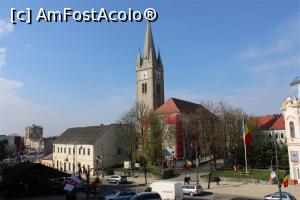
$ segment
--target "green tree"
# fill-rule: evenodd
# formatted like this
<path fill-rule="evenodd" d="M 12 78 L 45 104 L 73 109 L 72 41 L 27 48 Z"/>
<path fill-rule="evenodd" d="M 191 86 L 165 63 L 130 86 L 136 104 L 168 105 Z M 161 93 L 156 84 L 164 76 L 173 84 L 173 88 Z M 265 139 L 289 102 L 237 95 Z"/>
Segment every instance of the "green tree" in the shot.
<path fill-rule="evenodd" d="M 7 145 L 6 141 L 0 141 L 0 160 L 5 159 L 7 156 L 6 147 L 6 143 Z"/>
<path fill-rule="evenodd" d="M 274 139 L 268 137 L 265 133 L 260 131 L 256 131 L 253 135 L 253 139 L 252 143 L 249 144 L 247 148 L 247 157 L 248 165 L 252 167 L 253 168 L 268 168 L 272 165 L 271 164 L 275 165 L 275 156 Z M 279 164 L 280 168 L 285 169 L 288 167 L 288 156 L 287 149 L 286 145 L 282 144 L 278 144 L 278 156 Z M 243 141 L 241 137 L 240 140 L 237 151 L 235 153 L 236 160 L 236 164 L 243 165 L 245 164 L 244 157 L 244 152 Z"/>

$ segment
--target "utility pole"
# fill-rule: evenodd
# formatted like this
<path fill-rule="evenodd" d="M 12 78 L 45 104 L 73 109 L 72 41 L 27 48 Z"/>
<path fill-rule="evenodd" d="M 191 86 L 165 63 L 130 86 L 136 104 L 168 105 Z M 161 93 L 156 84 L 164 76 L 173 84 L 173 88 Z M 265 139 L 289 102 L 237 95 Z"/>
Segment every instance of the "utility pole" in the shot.
<path fill-rule="evenodd" d="M 101 154 L 101 160 L 102 174 L 102 178 L 104 178 L 104 150 L 103 143 L 101 143 L 102 153 L 101 151 L 102 156 Z"/>
<path fill-rule="evenodd" d="M 278 159 L 277 148 L 277 144 L 276 137 L 274 137 L 275 152 L 276 162 L 277 173 L 278 187 L 279 190 L 280 200 L 282 200 L 281 185 L 282 187 L 281 182 L 281 181 L 279 177 L 279 172 Z"/>
<path fill-rule="evenodd" d="M 76 152 L 76 144 L 74 144 L 73 150 L 72 154 L 73 152 L 73 174 L 76 175 L 76 160 L 75 156 Z"/>
<path fill-rule="evenodd" d="M 197 185 L 199 185 L 199 176 L 198 178 L 199 170 L 199 164 L 198 151 L 197 140 L 195 140 L 195 144 L 196 156 L 196 174 L 197 178 L 196 176 Z"/>
<path fill-rule="evenodd" d="M 86 175 L 87 181 L 87 200 L 89 200 L 89 196 L 90 190 L 89 191 L 90 187 L 90 182 L 89 184 L 90 180 L 90 170 L 92 170 L 88 167 Z"/>

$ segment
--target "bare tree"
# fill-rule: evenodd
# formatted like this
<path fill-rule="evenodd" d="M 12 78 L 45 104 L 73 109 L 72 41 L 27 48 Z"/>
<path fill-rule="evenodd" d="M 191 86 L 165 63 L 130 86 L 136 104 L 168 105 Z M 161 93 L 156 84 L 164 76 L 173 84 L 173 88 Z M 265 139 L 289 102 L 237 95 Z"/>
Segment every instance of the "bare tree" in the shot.
<path fill-rule="evenodd" d="M 125 141 L 127 148 L 127 155 L 131 163 L 131 170 L 133 169 L 134 159 L 135 156 L 136 158 L 136 151 L 138 147 L 138 138 L 136 126 L 137 122 L 137 118 L 135 110 L 135 106 L 128 111 L 122 115 L 119 121 L 119 124 L 123 134 L 122 135 L 123 137 L 119 138 L 123 141 Z"/>
<path fill-rule="evenodd" d="M 182 134 L 183 138 L 183 142 L 184 148 L 183 147 L 184 153 L 183 157 L 190 160 L 191 158 L 192 160 L 192 151 L 190 147 L 191 147 L 192 141 L 192 124 L 191 126 L 192 120 L 192 115 L 187 113 L 182 113 L 180 116 L 181 122 Z"/>
<path fill-rule="evenodd" d="M 149 126 L 149 120 L 148 118 L 150 111 L 147 105 L 142 102 L 137 102 L 135 106 L 136 119 L 136 127 L 139 144 L 140 148 L 139 149 L 139 154 L 140 160 L 143 166 L 144 172 L 145 184 L 147 184 L 147 159 L 146 161 L 147 154 L 148 136 L 147 134 Z"/>
<path fill-rule="evenodd" d="M 243 109 L 233 107 L 223 102 L 218 103 L 219 114 L 218 112 L 218 117 L 220 121 L 220 133 L 222 134 L 223 142 L 223 159 L 226 167 L 228 167 L 233 164 L 233 156 L 239 142 L 240 138 L 240 133 L 242 121 L 242 117 L 244 114 L 242 110 Z"/>
<path fill-rule="evenodd" d="M 209 176 L 208 187 L 209 189 L 212 171 L 213 169 L 212 165 L 214 162 L 214 168 L 216 168 L 216 159 L 221 149 L 219 129 L 219 121 L 216 115 L 218 111 L 212 102 L 201 103 L 203 106 L 198 109 L 192 116 L 192 126 L 193 136 L 195 141 L 195 145 L 199 146 L 199 153 L 204 156 L 209 158 L 210 165 Z"/>

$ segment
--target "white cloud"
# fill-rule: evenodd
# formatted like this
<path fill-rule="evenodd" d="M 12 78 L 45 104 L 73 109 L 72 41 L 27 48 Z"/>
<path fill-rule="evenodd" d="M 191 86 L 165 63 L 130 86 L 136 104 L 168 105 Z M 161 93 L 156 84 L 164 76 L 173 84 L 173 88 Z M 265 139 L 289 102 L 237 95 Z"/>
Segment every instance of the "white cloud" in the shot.
<path fill-rule="evenodd" d="M 252 87 L 250 86 L 242 88 L 237 89 L 233 89 L 229 91 L 218 91 L 203 93 L 198 91 L 192 90 L 175 90 L 168 92 L 169 97 L 173 97 L 193 102 L 198 103 L 209 101 L 216 103 L 223 101 L 233 106 L 241 108 L 249 114 L 260 115 L 271 114 L 276 113 L 280 113 L 280 107 L 283 100 L 288 94 L 288 85 L 279 86 L 274 89 L 272 85 L 267 85 L 259 87 Z"/>
<path fill-rule="evenodd" d="M 117 122 L 121 115 L 125 112 L 130 109 L 130 107 L 134 105 L 135 97 L 135 92 L 134 88 L 130 87 L 121 87 L 119 88 L 113 88 L 101 97 L 101 99 L 97 100 L 93 103 L 86 105 L 82 105 L 76 108 L 71 110 L 68 114 L 71 119 L 72 119 L 73 123 L 79 125 L 83 126 L 90 125 L 95 125 L 113 123 Z"/>
<path fill-rule="evenodd" d="M 24 86 L 23 82 L 5 79 L 0 77 L 0 134 L 5 134 L 18 133 L 23 136 L 25 127 L 33 123 L 41 125 L 44 127 L 44 135 L 48 136 L 51 135 L 59 135 L 66 129 L 72 127 L 95 125 L 113 123 L 117 122 L 122 113 L 128 110 L 134 102 L 134 89 L 129 87 L 121 88 L 112 88 L 107 94 L 97 101 L 94 102 L 87 105 L 81 105 L 70 108 L 65 107 L 64 109 L 54 108 L 47 107 L 30 101 L 25 98 L 20 96 L 20 92 Z"/>
<path fill-rule="evenodd" d="M 31 48 L 32 46 L 32 44 L 26 44 L 25 47 L 27 48 Z"/>
<path fill-rule="evenodd" d="M 43 116 L 47 116 L 49 113 L 46 108 L 39 105 L 33 103 L 19 96 L 18 95 L 18 91 L 23 87 L 23 83 L 19 81 L 10 80 L 0 77 L 0 95 L 1 93 L 0 102 L 0 127 L 1 133 L 8 134 L 15 132 L 22 134 L 25 126 L 31 123 L 39 123 Z"/>
<path fill-rule="evenodd" d="M 13 31 L 13 24 L 4 20 L 0 18 L 0 37 L 9 33 Z"/>
<path fill-rule="evenodd" d="M 5 66 L 6 62 L 6 48 L 2 48 L 4 47 L 0 48 L 0 69 Z"/>
<path fill-rule="evenodd" d="M 300 44 L 300 19 L 297 15 L 296 17 L 289 21 L 285 23 L 279 25 L 269 36 L 270 40 L 264 44 L 253 44 L 248 48 L 244 50 L 237 54 L 236 59 L 238 62 L 253 61 L 253 60 L 266 59 L 275 55 L 284 54 L 288 52 L 293 51 L 299 52 Z"/>
<path fill-rule="evenodd" d="M 253 80 L 259 80 L 260 85 L 249 85 L 248 87 L 244 87 L 232 95 L 232 91 L 227 91 L 222 99 L 239 106 L 251 113 L 258 114 L 265 114 L 277 112 L 281 112 L 279 109 L 284 98 L 289 95 L 288 79 L 292 80 L 294 76 L 299 75 L 300 71 L 299 64 L 300 66 L 300 20 L 299 15 L 286 22 L 281 24 L 269 33 L 267 41 L 258 43 L 254 43 L 244 50 L 237 54 L 235 58 L 236 64 L 242 66 L 246 73 L 253 77 Z"/>
<path fill-rule="evenodd" d="M 260 61 L 257 63 L 252 63 L 248 65 L 247 64 L 247 69 L 252 72 L 263 73 L 267 71 L 270 71 L 280 69 L 290 68 L 292 67 L 296 69 L 299 69 L 300 63 L 300 54 L 294 54 L 296 55 L 285 56 L 282 58 L 278 58 L 268 59 L 261 61 Z M 295 70 L 295 72 L 299 71 L 300 70 Z"/>
<path fill-rule="evenodd" d="M 133 105 L 135 97 L 134 89 L 130 87 L 118 88 L 113 88 L 107 92 L 97 101 L 88 105 L 79 105 L 76 107 L 69 108 L 67 107 L 61 110 L 58 108 L 52 108 L 41 105 L 21 96 L 20 92 L 24 87 L 24 83 L 20 81 L 8 79 L 0 76 L 0 134 L 5 134 L 18 133 L 23 136 L 25 127 L 33 123 L 44 126 L 44 135 L 59 135 L 66 129 L 71 127 L 104 124 L 117 122 L 122 113 L 129 109 L 131 105 Z M 13 31 L 13 25 L 6 22 L 0 18 L 0 37 L 8 34 Z M 0 46 L 0 69 L 4 67 L 6 63 L 6 48 Z M 25 48 L 31 48 L 32 44 L 27 44 Z M 111 77 L 105 77 L 109 79 Z"/>

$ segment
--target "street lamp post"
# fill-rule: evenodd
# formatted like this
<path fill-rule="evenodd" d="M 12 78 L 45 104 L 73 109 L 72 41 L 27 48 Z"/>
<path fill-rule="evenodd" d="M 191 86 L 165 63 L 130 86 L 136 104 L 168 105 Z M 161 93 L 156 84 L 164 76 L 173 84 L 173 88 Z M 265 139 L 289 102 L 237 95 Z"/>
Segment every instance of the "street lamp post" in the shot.
<path fill-rule="evenodd" d="M 197 141 L 195 138 L 194 146 L 195 150 L 196 164 L 196 182 L 199 186 L 199 163 L 198 148 Z M 194 143 L 190 144 L 193 145 L 193 144 Z"/>
<path fill-rule="evenodd" d="M 77 165 L 76 161 L 76 157 L 79 157 L 75 155 L 77 154 L 78 156 L 77 151 L 77 149 L 76 148 L 78 144 L 74 144 L 74 146 L 73 150 L 74 148 L 73 152 L 74 156 L 73 154 L 73 169 L 74 167 L 73 173 L 75 176 L 76 172 L 76 165 Z M 82 147 L 81 145 L 78 150 L 81 151 Z M 78 173 L 80 170 L 80 168 L 78 168 Z M 77 160 L 78 162 L 78 159 Z"/>
<path fill-rule="evenodd" d="M 102 170 L 101 168 L 102 174 L 102 178 L 104 178 L 104 150 L 103 143 L 101 143 L 102 152 L 100 153 L 102 154 L 101 157 L 101 166 Z"/>
<path fill-rule="evenodd" d="M 104 159 L 104 150 L 103 143 L 99 143 L 101 144 L 97 146 L 98 147 L 98 151 L 99 153 L 100 145 L 101 145 L 101 154 L 99 162 L 101 162 L 101 175 L 103 179 L 104 177 L 104 161 L 103 163 Z M 98 154 L 97 156 L 96 154 L 96 160 L 97 158 Z M 100 169 L 100 166 L 99 167 Z"/>
<path fill-rule="evenodd" d="M 281 182 L 281 181 L 279 177 L 279 167 L 278 158 L 277 147 L 277 143 L 275 135 L 273 129 L 272 131 L 274 140 L 275 154 L 276 164 L 277 174 L 278 188 L 279 192 L 280 200 L 282 200 L 281 185 L 282 187 Z"/>
<path fill-rule="evenodd" d="M 74 144 L 73 150 L 72 154 L 73 152 L 73 173 L 75 176 L 76 172 L 76 162 L 75 158 L 76 152 L 76 144 Z"/>

